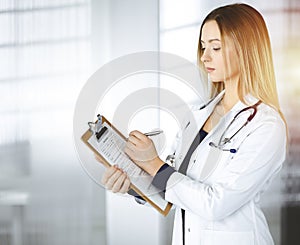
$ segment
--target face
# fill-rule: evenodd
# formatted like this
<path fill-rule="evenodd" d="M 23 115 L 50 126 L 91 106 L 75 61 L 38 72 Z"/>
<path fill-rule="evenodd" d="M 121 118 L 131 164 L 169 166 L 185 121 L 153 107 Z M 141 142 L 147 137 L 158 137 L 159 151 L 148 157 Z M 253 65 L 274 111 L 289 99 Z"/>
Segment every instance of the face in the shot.
<path fill-rule="evenodd" d="M 219 28 L 216 21 L 212 20 L 205 23 L 202 29 L 201 42 L 202 49 L 203 53 L 201 59 L 209 75 L 212 82 L 222 82 L 235 81 L 239 78 L 238 60 L 236 52 L 233 45 L 232 41 L 226 42 L 226 50 L 222 50 L 221 36 Z M 226 60 L 231 61 L 228 65 L 228 69 L 226 69 Z M 223 53 L 224 52 L 226 56 L 224 60 Z"/>

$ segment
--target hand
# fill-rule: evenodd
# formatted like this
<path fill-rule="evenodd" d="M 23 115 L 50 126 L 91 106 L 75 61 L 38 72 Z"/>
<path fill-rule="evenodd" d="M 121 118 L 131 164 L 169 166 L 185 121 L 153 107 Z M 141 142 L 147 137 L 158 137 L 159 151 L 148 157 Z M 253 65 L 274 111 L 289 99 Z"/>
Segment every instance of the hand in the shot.
<path fill-rule="evenodd" d="M 153 142 L 150 138 L 146 136 L 142 133 L 138 131 L 132 131 L 129 135 L 126 146 L 124 150 L 125 153 L 140 167 L 148 173 L 153 176 L 154 176 L 159 169 L 164 163 L 158 156 L 158 155 Z"/>
<path fill-rule="evenodd" d="M 127 174 L 117 167 L 116 166 L 112 166 L 107 168 L 102 177 L 101 183 L 109 190 L 110 190 L 115 193 L 127 193 L 130 188 L 130 184 L 131 184 L 130 180 L 127 175 Z M 102 159 L 95 155 L 96 160 L 103 164 Z"/>
<path fill-rule="evenodd" d="M 107 168 L 102 177 L 101 183 L 106 187 L 106 189 L 110 190 L 114 193 L 120 193 L 124 194 L 127 193 L 130 187 L 130 180 L 127 175 L 127 174 L 117 167 L 116 166 L 112 166 L 108 168 Z"/>

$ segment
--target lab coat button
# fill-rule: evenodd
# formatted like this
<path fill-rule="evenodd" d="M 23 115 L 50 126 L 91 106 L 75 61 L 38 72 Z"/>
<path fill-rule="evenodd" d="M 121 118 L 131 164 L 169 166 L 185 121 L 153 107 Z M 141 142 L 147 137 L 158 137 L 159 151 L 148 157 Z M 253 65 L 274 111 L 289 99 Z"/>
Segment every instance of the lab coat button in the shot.
<path fill-rule="evenodd" d="M 190 228 L 188 228 L 188 232 L 190 232 Z"/>

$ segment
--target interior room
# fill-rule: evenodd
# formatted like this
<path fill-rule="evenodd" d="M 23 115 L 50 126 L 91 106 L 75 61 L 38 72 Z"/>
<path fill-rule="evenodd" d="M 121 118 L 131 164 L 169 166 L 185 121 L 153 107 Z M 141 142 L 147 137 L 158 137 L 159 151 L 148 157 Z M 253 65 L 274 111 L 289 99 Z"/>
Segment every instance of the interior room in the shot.
<path fill-rule="evenodd" d="M 113 61 L 130 54 L 152 51 L 169 53 L 180 57 L 196 65 L 199 31 L 203 19 L 213 8 L 236 2 L 228 0 L 142 0 L 0 0 L 0 167 L 0 245 L 7 245 L 87 245 L 110 245 L 129 244 L 164 245 L 171 244 L 173 210 L 165 217 L 151 207 L 140 205 L 130 196 L 116 195 L 106 191 L 100 183 L 101 173 L 105 170 L 86 147 L 86 151 L 99 173 L 91 177 L 77 151 L 74 141 L 73 118 L 78 96 L 91 76 L 99 69 Z M 269 1 L 247 0 L 238 2 L 248 3 L 260 11 L 265 18 L 271 39 L 278 92 L 282 110 L 287 120 L 289 131 L 288 155 L 281 171 L 261 200 L 261 205 L 266 216 L 275 244 L 280 245 L 300 244 L 299 228 L 300 212 L 300 82 L 300 30 L 300 0 L 277 0 Z M 127 129 L 146 128 L 148 117 L 152 118 L 154 125 L 170 131 L 164 154 L 174 139 L 177 123 L 168 123 L 171 114 L 147 108 L 136 113 Z M 161 88 L 179 96 L 188 104 L 194 102 L 188 88 L 183 88 L 161 77 L 152 76 L 147 79 L 140 79 L 137 75 L 135 83 L 142 88 L 152 87 Z M 115 99 L 119 100 L 132 92 L 125 81 L 111 84 L 111 90 L 106 93 L 107 101 L 99 110 L 111 119 L 116 109 Z M 163 102 L 159 95 L 156 99 L 157 106 Z M 99 90 L 99 97 L 105 92 Z"/>

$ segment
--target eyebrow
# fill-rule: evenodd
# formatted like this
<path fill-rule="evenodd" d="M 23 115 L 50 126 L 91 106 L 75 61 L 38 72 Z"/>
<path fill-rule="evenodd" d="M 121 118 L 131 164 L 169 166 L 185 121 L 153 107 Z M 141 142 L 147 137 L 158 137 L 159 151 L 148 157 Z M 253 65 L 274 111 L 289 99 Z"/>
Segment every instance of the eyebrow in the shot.
<path fill-rule="evenodd" d="M 214 38 L 216 39 L 211 39 L 207 41 L 210 43 L 214 41 L 222 41 L 220 39 Z M 205 43 L 202 39 L 201 42 L 201 43 Z"/>

